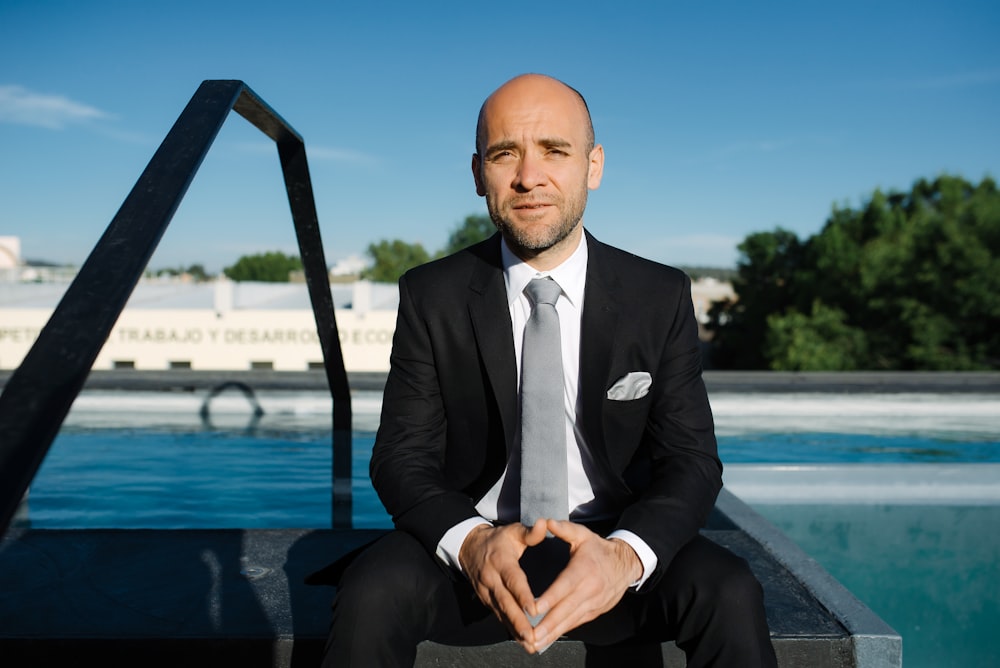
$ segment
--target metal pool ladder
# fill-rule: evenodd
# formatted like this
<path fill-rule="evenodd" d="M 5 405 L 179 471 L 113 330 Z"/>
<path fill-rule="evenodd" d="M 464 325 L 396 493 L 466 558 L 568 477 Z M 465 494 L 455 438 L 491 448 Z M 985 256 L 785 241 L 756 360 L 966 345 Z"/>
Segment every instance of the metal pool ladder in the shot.
<path fill-rule="evenodd" d="M 340 343 L 304 143 L 296 131 L 248 87 L 239 80 L 207 80 L 202 83 L 172 127 L 78 273 L 17 370 L 10 377 L 0 397 L 0 535 L 5 533 L 103 346 L 196 173 L 231 110 L 237 112 L 276 143 L 324 361 L 325 373 L 333 401 L 331 518 L 333 528 L 351 528 L 351 460 L 352 416 L 350 391 Z"/>

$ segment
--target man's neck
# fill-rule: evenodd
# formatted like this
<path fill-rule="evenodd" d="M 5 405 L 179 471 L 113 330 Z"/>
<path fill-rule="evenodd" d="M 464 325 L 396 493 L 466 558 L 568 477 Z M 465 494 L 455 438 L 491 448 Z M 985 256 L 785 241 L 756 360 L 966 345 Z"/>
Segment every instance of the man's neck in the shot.
<path fill-rule="evenodd" d="M 583 225 L 581 220 L 574 229 L 564 238 L 548 248 L 537 250 L 525 249 L 518 246 L 505 238 L 508 247 L 514 255 L 539 272 L 549 271 L 557 267 L 569 258 L 579 246 L 583 235 Z"/>

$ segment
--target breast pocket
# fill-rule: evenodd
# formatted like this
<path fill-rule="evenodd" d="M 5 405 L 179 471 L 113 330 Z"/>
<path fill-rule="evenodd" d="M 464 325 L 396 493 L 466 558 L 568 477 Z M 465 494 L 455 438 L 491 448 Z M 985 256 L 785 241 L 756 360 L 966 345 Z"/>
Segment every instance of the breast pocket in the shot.
<path fill-rule="evenodd" d="M 651 396 L 647 395 L 637 399 L 621 401 L 607 399 L 603 402 L 604 418 L 604 434 L 610 460 L 616 471 L 620 473 L 632 458 L 643 439 L 651 403 Z"/>

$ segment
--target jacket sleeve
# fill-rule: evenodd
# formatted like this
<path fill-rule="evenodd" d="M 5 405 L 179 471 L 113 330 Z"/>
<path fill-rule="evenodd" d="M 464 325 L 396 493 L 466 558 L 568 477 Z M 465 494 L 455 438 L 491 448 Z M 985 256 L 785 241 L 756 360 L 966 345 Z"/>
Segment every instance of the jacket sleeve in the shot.
<path fill-rule="evenodd" d="M 658 565 L 643 588 L 654 586 L 679 549 L 694 537 L 704 525 L 722 486 L 722 464 L 718 457 L 713 418 L 702 374 L 700 349 L 689 278 L 685 277 L 676 293 L 675 310 L 653 328 L 663 340 L 654 374 L 640 446 L 629 468 L 640 471 L 641 483 L 632 488 L 643 490 L 622 513 L 617 528 L 630 530 L 644 540 L 657 555 Z"/>
<path fill-rule="evenodd" d="M 399 281 L 400 301 L 379 427 L 370 462 L 370 473 L 373 485 L 397 528 L 412 533 L 433 554 L 439 541 L 447 530 L 464 520 L 477 515 L 472 499 L 447 479 L 445 465 L 448 426 L 440 380 L 436 366 L 434 342 L 424 309 L 419 308 L 406 276 Z"/>

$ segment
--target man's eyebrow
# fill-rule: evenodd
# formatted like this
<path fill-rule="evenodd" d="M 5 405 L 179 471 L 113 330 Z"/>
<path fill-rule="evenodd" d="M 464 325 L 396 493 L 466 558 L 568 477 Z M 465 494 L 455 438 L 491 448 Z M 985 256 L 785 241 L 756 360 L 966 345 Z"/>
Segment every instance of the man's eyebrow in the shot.
<path fill-rule="evenodd" d="M 542 146 L 548 148 L 572 148 L 572 142 L 559 137 L 543 137 L 536 142 Z M 517 141 L 512 140 L 501 140 L 487 147 L 483 155 L 490 155 L 500 151 L 510 150 L 518 147 Z"/>
<path fill-rule="evenodd" d="M 500 151 L 510 150 L 517 147 L 517 143 L 512 140 L 501 140 L 487 147 L 484 153 L 486 155 L 490 155 Z"/>
<path fill-rule="evenodd" d="M 544 137 L 539 140 L 539 144 L 548 148 L 571 148 L 572 144 L 570 141 L 559 137 Z"/>

